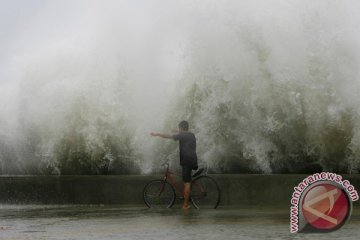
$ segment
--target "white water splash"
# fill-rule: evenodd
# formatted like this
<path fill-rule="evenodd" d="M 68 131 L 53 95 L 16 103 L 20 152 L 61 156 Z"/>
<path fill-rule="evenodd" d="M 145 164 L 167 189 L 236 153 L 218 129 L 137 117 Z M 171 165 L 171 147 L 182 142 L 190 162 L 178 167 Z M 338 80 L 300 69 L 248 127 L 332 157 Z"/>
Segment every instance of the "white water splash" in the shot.
<path fill-rule="evenodd" d="M 359 76 L 359 19 L 356 10 L 360 8 L 358 1 L 154 1 L 77 1 L 48 2 L 35 1 L 31 6 L 2 1 L 0 23 L 3 30 L 0 39 L 0 130 L 4 150 L 10 143 L 15 149 L 30 148 L 18 154 L 13 164 L 0 155 L 3 173 L 22 172 L 29 167 L 29 162 L 37 168 L 49 168 L 59 173 L 69 157 L 75 159 L 74 154 L 85 152 L 92 168 L 106 163 L 111 164 L 117 156 L 128 164 L 140 165 L 143 172 L 148 172 L 158 161 L 158 154 L 176 149 L 176 143 L 168 143 L 148 137 L 148 132 L 155 130 L 171 130 L 181 119 L 189 119 L 197 136 L 199 156 L 220 171 L 229 171 L 233 168 L 248 168 L 268 172 L 286 170 L 297 171 L 296 166 L 314 162 L 328 169 L 344 169 L 342 162 L 356 168 L 358 163 L 360 132 L 358 91 L 360 87 Z"/>

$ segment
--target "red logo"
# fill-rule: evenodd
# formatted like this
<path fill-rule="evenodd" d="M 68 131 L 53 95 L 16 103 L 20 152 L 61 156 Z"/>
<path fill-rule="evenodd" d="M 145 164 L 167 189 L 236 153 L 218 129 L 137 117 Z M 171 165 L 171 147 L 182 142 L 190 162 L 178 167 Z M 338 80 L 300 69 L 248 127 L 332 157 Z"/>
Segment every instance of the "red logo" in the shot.
<path fill-rule="evenodd" d="M 329 183 L 322 183 L 312 187 L 308 190 L 303 198 L 302 203 L 302 210 L 303 216 L 307 223 L 312 227 L 318 230 L 329 231 L 335 230 L 342 226 L 346 221 L 350 214 L 351 208 L 351 204 L 348 196 L 345 191 L 341 188 Z"/>

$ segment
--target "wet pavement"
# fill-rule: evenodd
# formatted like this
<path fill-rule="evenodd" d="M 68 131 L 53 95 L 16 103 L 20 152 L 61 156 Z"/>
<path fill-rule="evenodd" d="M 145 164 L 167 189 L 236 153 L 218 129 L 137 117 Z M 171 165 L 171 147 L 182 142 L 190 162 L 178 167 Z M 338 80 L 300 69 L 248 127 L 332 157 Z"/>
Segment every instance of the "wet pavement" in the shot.
<path fill-rule="evenodd" d="M 120 206 L 108 205 L 104 206 L 92 205 L 64 205 L 60 206 L 50 205 L 0 205 L 0 239 L 13 240 L 25 239 L 76 240 L 81 239 L 98 240 L 129 239 L 133 240 L 142 239 L 193 240 L 204 239 L 208 240 L 213 239 L 219 240 L 240 239 L 360 239 L 360 211 L 354 209 L 352 218 L 344 227 L 337 231 L 325 234 L 290 234 L 289 229 L 289 209 L 285 208 L 280 209 L 235 207 L 227 208 L 221 207 L 215 210 L 200 210 L 192 209 L 188 211 L 183 211 L 176 206 L 172 209 L 148 209 L 143 206 Z"/>

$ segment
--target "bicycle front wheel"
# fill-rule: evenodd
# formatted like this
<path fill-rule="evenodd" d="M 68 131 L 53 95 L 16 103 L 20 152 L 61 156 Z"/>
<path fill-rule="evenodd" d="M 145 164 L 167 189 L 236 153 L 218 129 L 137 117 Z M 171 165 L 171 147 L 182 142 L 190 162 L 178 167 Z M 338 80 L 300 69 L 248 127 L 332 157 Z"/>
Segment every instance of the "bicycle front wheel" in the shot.
<path fill-rule="evenodd" d="M 143 199 L 145 204 L 150 208 L 171 208 L 175 201 L 176 195 L 175 196 L 175 191 L 171 184 L 163 180 L 154 180 L 150 182 L 144 187 L 143 192 Z"/>
<path fill-rule="evenodd" d="M 220 200 L 220 190 L 215 180 L 212 178 L 208 176 L 201 176 L 197 178 L 192 182 L 191 197 L 191 201 L 195 208 L 199 208 L 203 209 L 210 208 L 217 208 L 219 204 Z"/>

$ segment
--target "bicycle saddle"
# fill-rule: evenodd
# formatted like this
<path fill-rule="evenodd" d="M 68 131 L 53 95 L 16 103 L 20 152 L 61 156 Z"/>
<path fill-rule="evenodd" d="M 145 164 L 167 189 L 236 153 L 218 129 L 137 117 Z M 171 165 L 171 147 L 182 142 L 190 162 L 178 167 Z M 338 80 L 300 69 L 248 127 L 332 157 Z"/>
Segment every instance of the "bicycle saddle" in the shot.
<path fill-rule="evenodd" d="M 204 170 L 204 168 L 201 168 L 197 170 L 192 176 L 192 178 L 194 178 L 200 175 Z"/>

